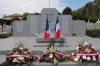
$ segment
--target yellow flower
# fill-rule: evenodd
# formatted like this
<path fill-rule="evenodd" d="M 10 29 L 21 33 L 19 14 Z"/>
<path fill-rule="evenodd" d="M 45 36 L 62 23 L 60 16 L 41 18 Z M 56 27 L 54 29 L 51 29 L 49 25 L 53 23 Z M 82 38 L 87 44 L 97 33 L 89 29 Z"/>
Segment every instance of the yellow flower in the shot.
<path fill-rule="evenodd" d="M 24 50 L 24 54 L 27 54 L 26 50 L 25 52 Z"/>

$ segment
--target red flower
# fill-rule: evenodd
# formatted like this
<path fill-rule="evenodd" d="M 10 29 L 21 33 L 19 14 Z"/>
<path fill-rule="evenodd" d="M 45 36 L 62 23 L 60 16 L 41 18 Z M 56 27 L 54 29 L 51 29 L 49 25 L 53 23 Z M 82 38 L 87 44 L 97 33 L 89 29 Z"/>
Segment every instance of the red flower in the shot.
<path fill-rule="evenodd" d="M 86 44 L 85 49 L 89 49 L 89 45 L 88 47 Z"/>
<path fill-rule="evenodd" d="M 81 47 L 81 44 L 77 45 L 80 47 Z"/>
<path fill-rule="evenodd" d="M 71 56 L 71 60 L 75 60 L 73 59 L 77 56 Z"/>
<path fill-rule="evenodd" d="M 28 52 L 29 55 L 32 53 Z"/>
<path fill-rule="evenodd" d="M 80 52 L 78 51 L 80 50 L 75 50 L 76 53 Z"/>
<path fill-rule="evenodd" d="M 19 53 L 23 52 L 21 51 L 23 50 L 19 50 Z"/>
<path fill-rule="evenodd" d="M 81 49 L 81 53 L 84 53 L 86 51 L 82 50 Z"/>
<path fill-rule="evenodd" d="M 96 49 L 92 49 L 92 52 L 96 53 L 98 51 Z"/>
<path fill-rule="evenodd" d="M 24 48 L 24 51 L 28 51 L 28 48 Z"/>
<path fill-rule="evenodd" d="M 54 63 L 54 58 L 52 58 L 51 57 L 50 62 Z"/>

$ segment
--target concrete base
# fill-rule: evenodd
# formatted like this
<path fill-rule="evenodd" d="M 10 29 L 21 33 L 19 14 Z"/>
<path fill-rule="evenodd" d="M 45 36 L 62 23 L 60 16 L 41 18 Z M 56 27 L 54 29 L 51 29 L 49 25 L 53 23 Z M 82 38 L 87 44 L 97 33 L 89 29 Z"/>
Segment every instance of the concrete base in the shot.
<path fill-rule="evenodd" d="M 36 37 L 36 42 L 39 43 L 65 43 L 66 42 L 66 38 L 62 35 L 61 34 L 60 38 L 55 41 L 54 39 L 54 35 L 55 34 L 51 33 L 50 38 L 49 40 L 44 40 L 44 35 L 45 34 L 41 33 Z"/>
<path fill-rule="evenodd" d="M 33 45 L 35 47 L 49 47 L 50 45 L 50 43 L 38 43 Z M 70 46 L 66 43 L 55 43 L 54 45 L 57 47 L 68 47 Z"/>
<path fill-rule="evenodd" d="M 78 64 L 75 62 L 69 61 L 71 62 L 63 62 L 59 63 L 56 65 L 55 65 L 51 63 L 43 63 L 37 64 L 39 63 L 34 63 L 35 66 L 100 66 L 100 64 L 92 63 L 91 65 L 90 63 L 84 64 Z"/>
<path fill-rule="evenodd" d="M 36 62 L 32 62 L 34 63 L 30 66 L 100 66 L 100 64 L 93 63 L 89 64 L 91 63 L 84 64 L 86 63 L 80 64 L 79 64 L 75 62 L 69 61 L 71 62 L 62 62 L 55 65 L 56 64 L 43 62 L 39 64 Z M 28 66 L 25 64 L 21 65 L 16 65 L 19 66 Z M 3 66 L 13 66 L 11 65 L 2 65 Z M 0 65 L 0 66 L 1 66 L 1 65 Z"/>

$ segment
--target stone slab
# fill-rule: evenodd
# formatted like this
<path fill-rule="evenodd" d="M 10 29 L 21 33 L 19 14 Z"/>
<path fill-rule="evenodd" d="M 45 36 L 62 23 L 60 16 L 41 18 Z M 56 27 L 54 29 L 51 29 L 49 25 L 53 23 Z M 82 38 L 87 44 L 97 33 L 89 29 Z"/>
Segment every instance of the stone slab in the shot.
<path fill-rule="evenodd" d="M 0 55 L 0 64 L 4 62 L 5 60 L 6 62 L 6 55 Z"/>
<path fill-rule="evenodd" d="M 20 37 L 12 36 L 12 37 L 4 39 L 0 39 L 0 55 L 4 54 L 5 55 L 9 53 L 9 50 L 13 50 L 11 49 L 13 48 L 20 42 L 22 42 L 25 47 L 29 48 L 32 52 L 32 54 L 36 54 L 34 55 L 39 54 L 37 53 L 42 51 L 40 50 L 47 50 L 47 47 L 35 47 L 33 46 L 37 44 L 36 39 L 36 37 L 26 37 L 28 36 L 24 37 Z M 66 37 L 66 42 L 67 42 L 69 46 L 63 47 L 61 47 L 57 46 L 57 50 L 65 50 L 66 55 L 67 54 L 71 53 L 75 50 L 77 45 L 78 45 L 80 41 L 85 40 L 92 44 L 98 51 L 100 54 L 100 46 L 99 42 L 100 44 L 100 39 L 98 38 L 93 38 L 85 36 L 81 37 Z"/>
<path fill-rule="evenodd" d="M 72 27 L 73 29 L 72 32 L 73 30 L 72 35 L 75 36 L 85 36 L 86 34 L 86 22 L 83 20 L 73 20 L 73 26 Z"/>
<path fill-rule="evenodd" d="M 85 34 L 86 30 L 85 28 L 87 27 L 85 26 L 86 24 L 80 21 L 79 23 L 79 20 L 77 20 L 74 22 L 73 23 L 72 16 L 70 15 L 58 15 L 58 10 L 55 8 L 43 8 L 41 11 L 41 15 L 31 15 L 27 16 L 27 20 L 23 21 L 14 21 L 13 24 L 13 35 L 16 36 L 38 36 L 38 34 L 43 33 L 45 31 L 46 21 L 46 20 L 48 16 L 48 20 L 50 28 L 50 32 L 53 33 L 54 33 L 55 24 L 58 16 L 59 25 L 61 26 L 59 26 L 61 31 L 61 34 L 66 37 L 68 36 L 72 36 L 73 34 L 73 32 L 75 32 L 80 35 L 80 34 L 85 35 L 87 34 Z M 82 26 L 79 26 L 80 25 Z"/>
<path fill-rule="evenodd" d="M 65 43 L 66 41 L 66 39 L 62 34 L 60 38 L 55 41 L 54 40 L 54 33 L 50 33 L 50 37 L 49 40 L 44 40 L 44 33 L 40 33 L 36 38 L 36 42 L 39 43 Z"/>
<path fill-rule="evenodd" d="M 71 62 L 65 62 L 59 63 L 56 65 L 55 65 L 51 63 L 43 63 L 37 64 L 39 63 L 34 63 L 35 66 L 99 66 L 100 64 L 94 64 L 96 63 L 89 64 L 91 63 L 85 64 L 79 64 L 75 62 L 69 61 Z"/>
<path fill-rule="evenodd" d="M 32 45 L 35 47 L 49 47 L 50 43 L 38 43 L 36 44 Z M 70 46 L 66 43 L 55 43 L 53 44 L 57 47 L 68 47 Z M 51 42 L 51 44 L 52 44 L 52 43 Z"/>

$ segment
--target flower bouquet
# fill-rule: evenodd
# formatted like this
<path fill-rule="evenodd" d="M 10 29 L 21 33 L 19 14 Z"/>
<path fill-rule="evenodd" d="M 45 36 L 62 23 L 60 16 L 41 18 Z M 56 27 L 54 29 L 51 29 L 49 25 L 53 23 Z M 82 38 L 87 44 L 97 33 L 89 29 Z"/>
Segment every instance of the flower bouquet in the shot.
<path fill-rule="evenodd" d="M 92 44 L 90 44 L 87 42 L 83 42 L 83 44 L 79 44 L 76 49 L 74 53 L 71 54 L 71 60 L 75 61 L 79 63 L 85 63 L 90 62 L 88 63 L 99 62 L 100 61 L 99 58 L 99 54 Z"/>
<path fill-rule="evenodd" d="M 7 61 L 10 61 L 16 64 L 27 64 L 25 63 L 29 62 L 33 61 L 33 55 L 32 57 L 31 53 L 28 48 L 24 48 L 22 44 L 19 44 L 19 45 L 12 49 L 8 55 L 6 57 Z"/>
<path fill-rule="evenodd" d="M 53 45 L 51 43 L 49 48 L 47 48 L 47 51 L 44 51 L 40 54 L 36 56 L 36 61 L 37 59 L 38 63 L 44 62 L 48 62 L 56 64 L 63 61 L 68 59 L 68 55 L 67 57 L 63 52 L 64 51 L 59 51 L 55 49 L 57 48 Z"/>

